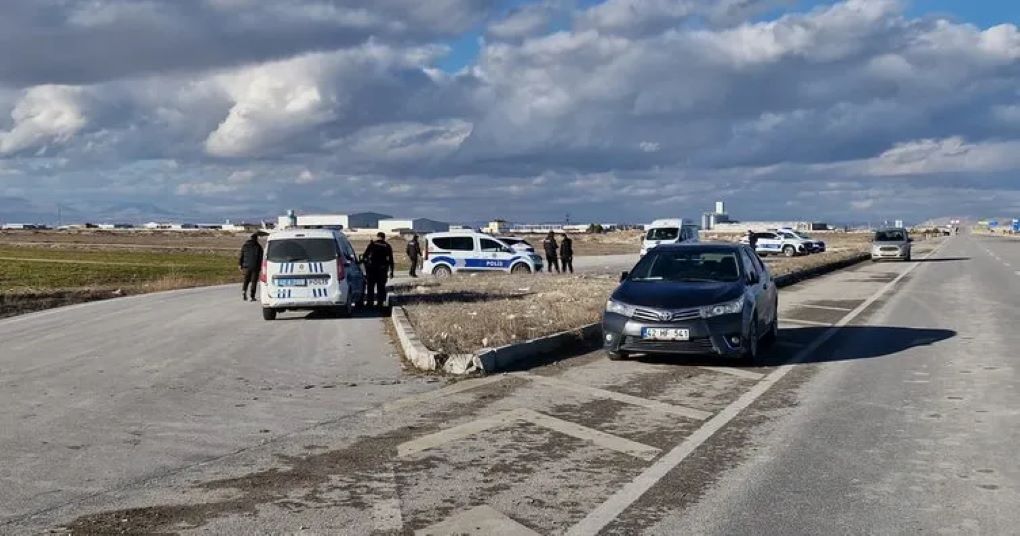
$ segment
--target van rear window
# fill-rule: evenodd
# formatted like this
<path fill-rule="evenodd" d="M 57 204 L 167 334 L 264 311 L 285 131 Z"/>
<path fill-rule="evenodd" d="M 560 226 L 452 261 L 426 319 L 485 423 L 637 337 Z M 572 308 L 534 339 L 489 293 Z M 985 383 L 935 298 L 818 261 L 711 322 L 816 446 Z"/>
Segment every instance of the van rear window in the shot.
<path fill-rule="evenodd" d="M 671 240 L 676 240 L 679 235 L 679 228 L 652 228 L 654 229 L 649 229 L 646 235 L 646 240 L 656 240 L 660 241 Z"/>
<path fill-rule="evenodd" d="M 334 240 L 326 238 L 310 239 L 291 239 L 271 240 L 268 245 L 267 260 L 271 262 L 299 262 L 303 261 L 322 262 L 333 260 L 337 258 L 337 246 Z"/>

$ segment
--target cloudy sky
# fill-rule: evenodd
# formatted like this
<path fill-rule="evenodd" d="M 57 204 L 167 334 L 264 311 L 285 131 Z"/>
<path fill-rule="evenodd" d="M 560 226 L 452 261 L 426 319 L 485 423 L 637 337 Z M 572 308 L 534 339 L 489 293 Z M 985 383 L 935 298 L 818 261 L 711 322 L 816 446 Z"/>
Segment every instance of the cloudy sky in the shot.
<path fill-rule="evenodd" d="M 206 220 L 257 218 L 293 208 L 303 211 L 376 211 L 459 222 L 501 217 L 514 220 L 639 221 L 674 215 L 695 217 L 721 198 L 737 217 L 814 219 L 840 222 L 956 215 L 1020 215 L 1020 2 L 1001 0 L 427 0 L 4 0 L 0 5 L 0 215 L 0 220 L 55 220 L 58 205 L 65 219 L 136 220 L 175 216 Z"/>

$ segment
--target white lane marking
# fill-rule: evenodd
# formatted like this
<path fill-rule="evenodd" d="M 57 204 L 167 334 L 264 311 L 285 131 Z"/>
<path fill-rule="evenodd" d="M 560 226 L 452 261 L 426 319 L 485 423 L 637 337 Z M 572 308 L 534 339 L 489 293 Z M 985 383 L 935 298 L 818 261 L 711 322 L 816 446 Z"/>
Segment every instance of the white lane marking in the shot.
<path fill-rule="evenodd" d="M 852 308 L 832 306 L 821 305 L 811 304 L 799 304 L 796 306 L 802 307 L 819 309 L 826 310 L 835 311 L 848 312 L 852 310 Z"/>
<path fill-rule="evenodd" d="M 832 326 L 817 337 L 805 348 L 796 354 L 790 363 L 782 365 L 721 411 L 678 445 L 661 457 L 633 480 L 625 485 L 566 532 L 565 536 L 584 536 L 596 534 L 618 517 L 654 485 L 687 458 L 690 454 L 754 402 L 793 369 L 796 364 L 804 360 L 839 332 L 845 326 L 893 288 L 905 277 L 921 264 L 911 262 L 901 274 L 881 288 Z M 928 259 L 942 248 L 943 243 L 923 257 Z"/>
<path fill-rule="evenodd" d="M 553 417 L 527 409 L 520 409 L 524 420 L 579 439 L 591 442 L 602 447 L 633 456 L 646 461 L 652 460 L 660 453 L 661 449 L 633 441 L 574 423 Z"/>
<path fill-rule="evenodd" d="M 560 379 L 531 374 L 520 375 L 535 382 L 576 392 L 586 394 L 595 398 L 604 398 L 665 413 L 698 420 L 704 420 L 711 417 L 711 413 L 693 408 L 670 404 L 626 394 L 579 384 Z"/>
<path fill-rule="evenodd" d="M 375 529 L 379 531 L 400 531 L 403 527 L 403 523 L 400 502 L 394 472 L 386 471 L 378 475 L 377 480 L 369 483 L 369 487 L 377 494 L 385 497 L 375 502 L 372 508 L 372 516 Z"/>
<path fill-rule="evenodd" d="M 633 456 L 646 461 L 654 459 L 661 451 L 660 449 L 543 414 L 524 408 L 519 408 L 496 415 L 479 419 L 406 442 L 398 446 L 398 457 L 404 457 L 426 450 L 494 428 L 521 422 L 527 422 L 592 443 L 604 448 Z"/>
<path fill-rule="evenodd" d="M 519 415 L 515 409 L 472 421 L 412 440 L 399 445 L 397 451 L 398 457 L 404 457 L 436 447 L 452 441 L 459 440 L 490 429 L 511 424 L 519 419 Z"/>
<path fill-rule="evenodd" d="M 383 411 L 390 411 L 414 405 L 461 392 L 504 380 L 507 377 L 503 375 L 495 375 L 481 378 L 460 381 L 451 385 L 436 390 L 414 395 L 384 404 Z"/>
<path fill-rule="evenodd" d="M 451 536 L 455 535 L 504 536 L 538 536 L 538 533 L 512 519 L 495 509 L 486 505 L 482 505 L 471 509 L 463 513 L 426 528 L 415 531 L 415 536 Z"/>
<path fill-rule="evenodd" d="M 744 370 L 735 368 L 720 367 L 702 366 L 701 369 L 707 370 L 730 375 L 742 378 L 754 380 L 759 380 L 764 377 L 764 374 Z"/>
<path fill-rule="evenodd" d="M 800 324 L 814 326 L 832 326 L 833 324 L 825 322 L 814 321 L 810 320 L 798 319 L 786 317 L 780 317 L 780 324 L 789 323 L 796 324 Z"/>

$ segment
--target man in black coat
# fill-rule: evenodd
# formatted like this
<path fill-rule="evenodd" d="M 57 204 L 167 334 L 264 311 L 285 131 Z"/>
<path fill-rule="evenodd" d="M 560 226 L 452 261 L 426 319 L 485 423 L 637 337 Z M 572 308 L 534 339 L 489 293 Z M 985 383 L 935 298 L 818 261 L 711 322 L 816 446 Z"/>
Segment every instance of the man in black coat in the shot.
<path fill-rule="evenodd" d="M 574 273 L 572 262 L 572 259 L 574 254 L 572 244 L 572 239 L 566 234 L 562 234 L 563 237 L 560 243 L 560 262 L 563 273 Z"/>
<path fill-rule="evenodd" d="M 370 242 L 363 255 L 362 260 L 364 264 L 367 281 L 367 304 L 376 303 L 379 307 L 383 307 L 386 299 L 386 290 L 387 274 L 391 279 L 394 275 L 394 261 L 392 247 L 386 242 L 384 233 L 379 232 L 375 241 Z"/>
<path fill-rule="evenodd" d="M 239 257 L 239 269 L 244 275 L 242 290 L 242 297 L 244 301 L 248 301 L 248 291 L 250 283 L 250 293 L 251 301 L 256 301 L 256 295 L 260 274 L 263 255 L 263 249 L 258 240 L 260 234 L 254 233 L 250 237 L 242 246 Z"/>
<path fill-rule="evenodd" d="M 417 272 L 422 252 L 417 233 L 415 234 L 406 246 L 406 253 L 410 261 L 409 277 L 418 277 Z"/>
<path fill-rule="evenodd" d="M 548 272 L 552 273 L 554 268 L 557 273 L 561 272 L 558 261 L 558 251 L 559 247 L 555 239 L 555 234 L 550 230 L 543 242 L 543 246 L 548 266 Z"/>
<path fill-rule="evenodd" d="M 752 250 L 756 252 L 756 247 L 758 239 L 757 234 L 751 230 L 748 230 L 747 233 L 748 243 Z"/>

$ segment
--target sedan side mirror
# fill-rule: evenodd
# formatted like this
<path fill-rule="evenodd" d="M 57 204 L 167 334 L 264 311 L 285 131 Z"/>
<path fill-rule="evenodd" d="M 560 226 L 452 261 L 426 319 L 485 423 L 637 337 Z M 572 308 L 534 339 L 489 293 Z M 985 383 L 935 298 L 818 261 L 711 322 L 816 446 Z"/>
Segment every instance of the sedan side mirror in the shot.
<path fill-rule="evenodd" d="M 628 271 L 623 271 L 620 276 L 620 280 L 618 281 L 622 282 L 628 279 L 630 274 Z"/>
<path fill-rule="evenodd" d="M 908 238 L 907 240 L 908 244 L 909 242 L 913 242 L 915 240 L 912 238 Z"/>

